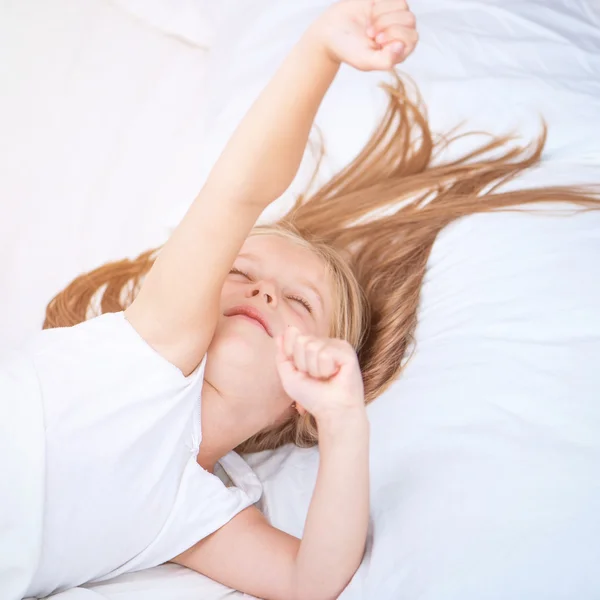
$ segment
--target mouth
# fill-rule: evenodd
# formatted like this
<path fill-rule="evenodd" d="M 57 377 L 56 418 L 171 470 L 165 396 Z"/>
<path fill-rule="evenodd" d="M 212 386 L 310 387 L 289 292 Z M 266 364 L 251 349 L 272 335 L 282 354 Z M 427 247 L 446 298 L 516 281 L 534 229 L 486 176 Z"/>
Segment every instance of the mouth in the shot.
<path fill-rule="evenodd" d="M 242 305 L 229 309 L 223 313 L 225 317 L 241 316 L 249 319 L 260 325 L 270 337 L 274 337 L 268 322 L 262 313 L 254 307 L 246 305 Z"/>

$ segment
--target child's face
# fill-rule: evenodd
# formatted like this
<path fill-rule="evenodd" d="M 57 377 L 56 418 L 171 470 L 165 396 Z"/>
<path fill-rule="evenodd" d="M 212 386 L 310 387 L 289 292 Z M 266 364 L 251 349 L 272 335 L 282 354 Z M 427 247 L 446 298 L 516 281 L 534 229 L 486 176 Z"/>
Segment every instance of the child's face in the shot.
<path fill-rule="evenodd" d="M 331 286 L 326 266 L 318 256 L 288 239 L 278 235 L 253 235 L 246 240 L 223 287 L 221 298 L 221 317 L 219 325 L 245 339 L 256 341 L 273 341 L 266 339 L 282 333 L 289 326 L 295 326 L 302 332 L 327 337 L 330 328 L 332 308 L 331 303 Z M 240 308 L 254 310 L 263 322 L 264 328 L 248 317 L 236 315 Z"/>
<path fill-rule="evenodd" d="M 274 337 L 282 333 L 289 326 L 294 326 L 304 333 L 321 336 L 329 336 L 333 310 L 332 286 L 327 267 L 321 259 L 311 251 L 284 237 L 275 234 L 261 235 L 251 236 L 246 240 L 222 289 L 220 314 L 214 336 L 208 351 L 207 375 L 209 370 L 215 384 L 233 386 L 237 395 L 247 393 L 248 401 L 252 404 L 251 398 L 257 398 L 255 409 L 264 412 L 264 421 L 273 422 L 289 407 L 290 401 L 284 395 L 275 366 L 276 345 Z"/>

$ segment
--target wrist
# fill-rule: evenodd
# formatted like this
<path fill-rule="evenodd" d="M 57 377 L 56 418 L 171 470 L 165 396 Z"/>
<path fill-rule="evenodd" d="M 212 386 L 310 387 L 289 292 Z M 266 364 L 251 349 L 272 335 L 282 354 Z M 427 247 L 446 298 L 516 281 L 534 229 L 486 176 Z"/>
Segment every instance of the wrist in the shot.
<path fill-rule="evenodd" d="M 369 424 L 365 404 L 356 404 L 358 405 L 341 408 L 330 409 L 315 416 L 320 437 L 324 434 L 336 435 L 349 432 L 356 433 L 357 431 L 364 430 L 368 432 Z"/>
<path fill-rule="evenodd" d="M 321 57 L 323 61 L 336 70 L 341 66 L 341 61 L 325 41 L 325 36 L 323 32 L 324 27 L 317 19 L 307 30 L 301 39 L 301 43 L 305 44 L 308 49 Z"/>

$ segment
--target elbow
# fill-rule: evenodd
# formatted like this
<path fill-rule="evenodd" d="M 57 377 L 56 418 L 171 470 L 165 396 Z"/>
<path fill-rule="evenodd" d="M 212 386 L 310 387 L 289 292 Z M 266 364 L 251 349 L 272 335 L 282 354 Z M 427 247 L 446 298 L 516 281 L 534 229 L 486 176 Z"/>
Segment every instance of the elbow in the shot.
<path fill-rule="evenodd" d="M 364 555 L 364 546 L 361 552 L 352 557 L 346 556 L 338 556 L 338 560 L 328 561 L 321 560 L 317 565 L 312 559 L 308 564 L 296 563 L 290 582 L 293 592 L 288 596 L 295 600 L 337 600 L 350 584 L 357 572 L 362 562 Z"/>
<path fill-rule="evenodd" d="M 319 584 L 315 582 L 299 582 L 297 587 L 296 592 L 293 596 L 294 600 L 337 600 L 349 583 L 351 578 L 335 581 L 324 581 Z"/>
<path fill-rule="evenodd" d="M 334 592 L 331 592 L 319 590 L 319 591 L 302 592 L 294 598 L 296 600 L 337 600 L 342 592 L 344 591 L 345 587 L 341 587 Z"/>

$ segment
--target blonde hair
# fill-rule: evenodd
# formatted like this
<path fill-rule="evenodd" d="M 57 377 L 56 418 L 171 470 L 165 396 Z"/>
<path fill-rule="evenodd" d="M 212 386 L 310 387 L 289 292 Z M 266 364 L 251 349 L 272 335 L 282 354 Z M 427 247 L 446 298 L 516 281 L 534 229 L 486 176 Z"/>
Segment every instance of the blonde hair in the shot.
<path fill-rule="evenodd" d="M 538 139 L 526 145 L 515 144 L 513 138 L 487 136 L 478 147 L 450 161 L 437 163 L 440 153 L 466 134 L 433 138 L 419 94 L 412 102 L 400 77 L 385 87 L 389 97 L 388 109 L 366 146 L 350 164 L 317 191 L 300 195 L 291 210 L 274 226 L 257 226 L 252 234 L 268 233 L 286 236 L 314 250 L 329 266 L 339 307 L 332 325 L 332 334 L 347 340 L 357 349 L 365 386 L 365 401 L 370 403 L 397 378 L 413 340 L 421 286 L 430 252 L 438 233 L 456 219 L 472 214 L 544 202 L 567 202 L 591 209 L 600 208 L 598 192 L 588 188 L 556 186 L 503 192 L 501 186 L 540 161 L 546 137 L 545 124 Z M 48 304 L 44 327 L 72 325 L 98 313 L 121 311 L 131 302 L 155 255 L 154 249 L 134 259 L 110 263 L 79 277 Z M 290 442 L 305 447 L 317 442 L 316 425 L 310 416 L 290 418 L 276 427 L 258 433 L 240 446 L 237 450 L 248 452 L 274 448 Z"/>

